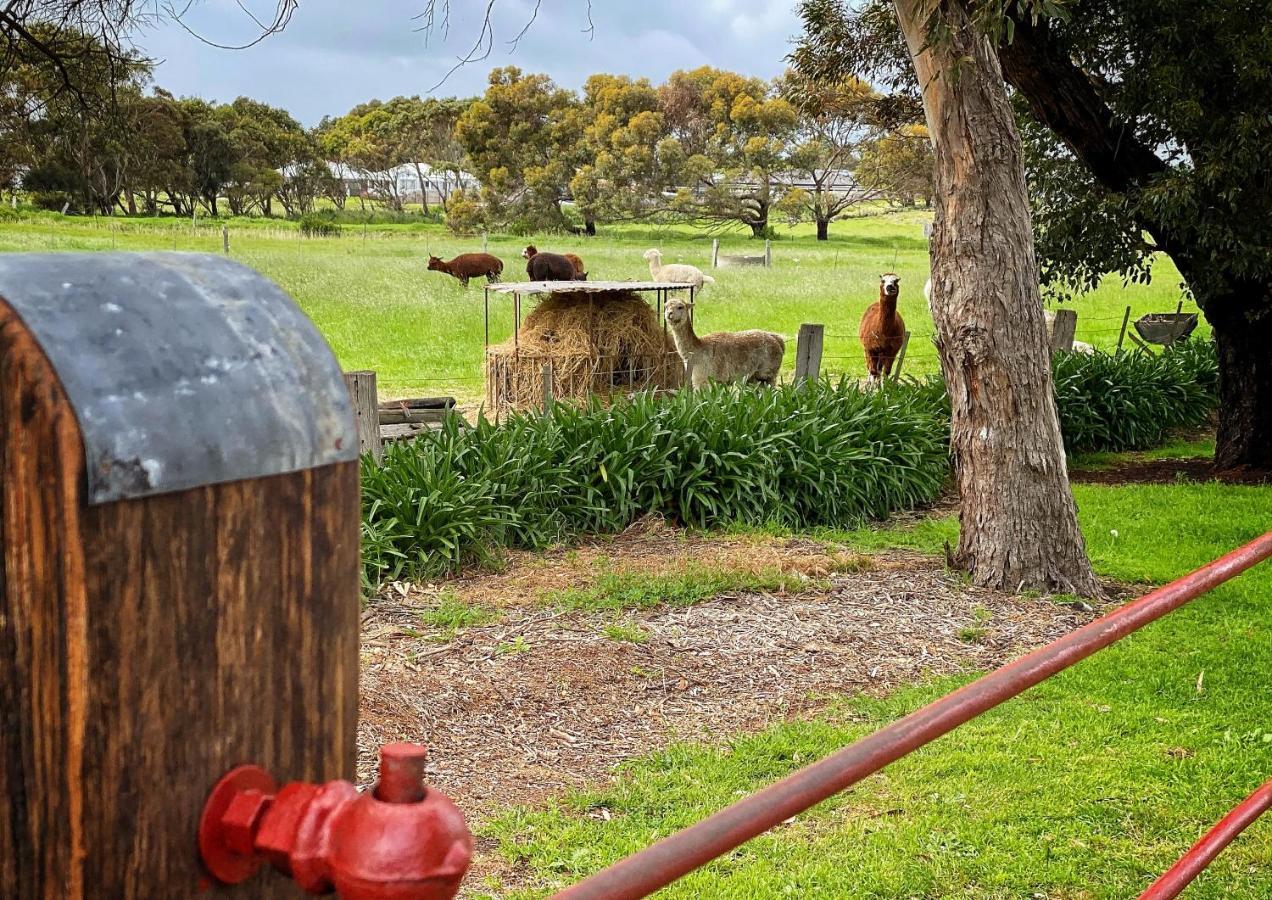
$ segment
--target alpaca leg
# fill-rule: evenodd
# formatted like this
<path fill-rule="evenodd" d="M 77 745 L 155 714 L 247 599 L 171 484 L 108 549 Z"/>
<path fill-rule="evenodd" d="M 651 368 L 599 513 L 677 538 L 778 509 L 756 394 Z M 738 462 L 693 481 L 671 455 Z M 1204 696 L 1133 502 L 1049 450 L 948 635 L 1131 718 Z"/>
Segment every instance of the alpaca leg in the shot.
<path fill-rule="evenodd" d="M 690 373 L 690 380 L 693 390 L 699 390 L 708 386 L 711 380 L 704 367 L 694 367 Z"/>
<path fill-rule="evenodd" d="M 461 276 L 459 280 L 460 280 L 462 287 L 466 289 L 469 283 L 469 276 Z"/>

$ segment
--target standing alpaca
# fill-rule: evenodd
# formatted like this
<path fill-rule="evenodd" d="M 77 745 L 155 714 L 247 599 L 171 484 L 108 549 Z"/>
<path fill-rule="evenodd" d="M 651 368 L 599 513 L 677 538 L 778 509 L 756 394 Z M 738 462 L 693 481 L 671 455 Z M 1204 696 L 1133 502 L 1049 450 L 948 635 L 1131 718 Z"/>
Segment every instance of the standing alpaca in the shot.
<path fill-rule="evenodd" d="M 866 310 L 861 322 L 859 334 L 865 353 L 870 380 L 876 383 L 883 377 L 890 376 L 893 364 L 904 342 L 905 324 L 897 309 L 899 294 L 899 275 L 888 273 L 880 276 L 879 299 Z"/>
<path fill-rule="evenodd" d="M 569 281 L 576 280 L 576 269 L 574 263 L 564 255 L 538 251 L 534 245 L 528 245 L 523 251 L 522 257 L 527 259 L 527 274 L 532 281 Z"/>
<path fill-rule="evenodd" d="M 457 256 L 448 262 L 430 254 L 427 267 L 429 271 L 439 271 L 450 275 L 458 280 L 466 288 L 471 278 L 486 277 L 488 282 L 492 283 L 500 280 L 503 264 L 498 258 L 486 253 L 466 253 Z"/>
<path fill-rule="evenodd" d="M 759 330 L 714 333 L 699 338 L 695 333 L 690 318 L 689 304 L 679 299 L 672 299 L 667 304 L 665 318 L 671 329 L 677 352 L 685 364 L 687 379 L 693 389 L 703 388 L 711 381 L 727 382 L 744 381 L 767 384 L 774 384 L 781 366 L 785 348 L 784 338 L 776 334 Z"/>
<path fill-rule="evenodd" d="M 649 249 L 643 255 L 644 259 L 648 262 L 652 279 L 657 281 L 690 284 L 697 290 L 701 290 L 705 284 L 715 284 L 715 279 L 705 274 L 695 266 L 684 264 L 671 264 L 663 265 L 661 253 L 659 249 Z"/>

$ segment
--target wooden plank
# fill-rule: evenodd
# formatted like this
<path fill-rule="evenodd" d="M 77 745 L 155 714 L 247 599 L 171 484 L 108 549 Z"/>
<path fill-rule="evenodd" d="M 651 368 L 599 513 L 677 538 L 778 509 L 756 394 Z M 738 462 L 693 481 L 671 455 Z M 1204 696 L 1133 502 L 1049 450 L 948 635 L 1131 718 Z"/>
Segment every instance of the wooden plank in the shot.
<path fill-rule="evenodd" d="M 1050 351 L 1053 355 L 1058 352 L 1072 352 L 1076 329 L 1077 313 L 1071 309 L 1060 309 L 1055 312 L 1054 322 L 1050 337 Z"/>
<path fill-rule="evenodd" d="M 454 408 L 457 404 L 454 397 L 445 396 L 442 397 L 406 398 L 380 401 L 379 406 L 380 410 L 409 408 L 407 409 L 447 409 Z"/>
<path fill-rule="evenodd" d="M 353 462 L 89 507 L 81 504 L 84 458 L 74 415 L 53 373 L 16 318 L 0 303 L 0 514 L 3 518 L 3 551 L 0 555 L 0 711 L 0 897 L 83 900 L 87 898 L 191 897 L 210 889 L 195 853 L 196 824 L 208 790 L 225 771 L 247 761 L 263 765 L 281 780 L 324 781 L 355 776 L 358 660 L 359 477 Z M 298 898 L 304 895 L 280 875 L 263 874 L 233 890 L 234 898 Z"/>
<path fill-rule="evenodd" d="M 452 409 L 389 409 L 381 408 L 378 412 L 378 426 L 417 423 L 423 423 L 440 424 L 456 412 Z"/>
<path fill-rule="evenodd" d="M 377 463 L 381 461 L 383 452 L 378 430 L 380 422 L 376 392 L 376 375 L 374 371 L 361 370 L 344 373 L 344 379 L 353 406 L 358 437 L 359 449 L 360 454 L 371 453 Z"/>
<path fill-rule="evenodd" d="M 550 412 L 554 403 L 554 376 L 552 362 L 545 362 L 542 367 L 543 409 L 545 413 Z"/>
<path fill-rule="evenodd" d="M 794 379 L 797 382 L 808 379 L 815 380 L 819 377 L 824 341 L 824 325 L 805 323 L 800 326 L 797 337 L 796 355 Z"/>

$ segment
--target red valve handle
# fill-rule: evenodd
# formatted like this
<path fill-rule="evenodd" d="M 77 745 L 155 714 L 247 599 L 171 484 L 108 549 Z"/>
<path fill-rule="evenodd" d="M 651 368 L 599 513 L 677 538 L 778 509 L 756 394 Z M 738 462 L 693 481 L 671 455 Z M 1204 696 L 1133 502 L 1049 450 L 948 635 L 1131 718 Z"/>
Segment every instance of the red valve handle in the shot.
<path fill-rule="evenodd" d="M 458 809 L 445 795 L 424 787 L 425 748 L 412 744 L 388 744 L 380 750 L 380 780 L 372 791 L 360 794 L 349 781 L 333 781 L 322 785 L 295 781 L 279 787 L 268 773 L 256 766 L 241 766 L 224 775 L 209 795 L 200 821 L 198 840 L 202 860 L 209 873 L 221 883 L 236 884 L 249 878 L 267 862 L 297 882 L 306 892 L 320 894 L 335 890 L 346 900 L 447 900 L 455 895 L 472 859 L 472 838 Z"/>

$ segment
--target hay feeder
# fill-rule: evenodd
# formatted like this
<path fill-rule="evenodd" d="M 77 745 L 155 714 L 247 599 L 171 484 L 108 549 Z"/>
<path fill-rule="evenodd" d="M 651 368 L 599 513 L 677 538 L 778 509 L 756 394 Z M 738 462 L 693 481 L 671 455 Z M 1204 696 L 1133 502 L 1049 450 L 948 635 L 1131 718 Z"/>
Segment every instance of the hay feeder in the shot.
<path fill-rule="evenodd" d="M 584 401 L 593 396 L 605 398 L 648 390 L 675 389 L 683 382 L 684 369 L 662 317 L 663 306 L 673 291 L 688 291 L 691 304 L 694 291 L 690 285 L 669 282 L 571 281 L 567 282 L 527 282 L 488 285 L 485 295 L 485 378 L 487 410 L 498 419 L 509 412 L 544 408 L 554 401 Z M 512 296 L 513 336 L 494 347 L 490 342 L 490 295 Z M 523 300 L 532 296 L 542 297 L 534 308 L 522 317 Z"/>

